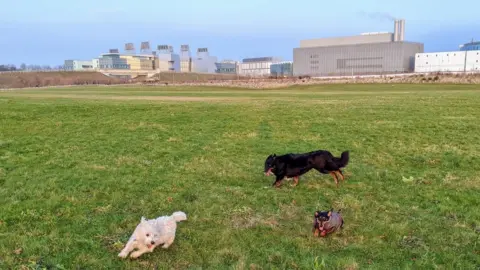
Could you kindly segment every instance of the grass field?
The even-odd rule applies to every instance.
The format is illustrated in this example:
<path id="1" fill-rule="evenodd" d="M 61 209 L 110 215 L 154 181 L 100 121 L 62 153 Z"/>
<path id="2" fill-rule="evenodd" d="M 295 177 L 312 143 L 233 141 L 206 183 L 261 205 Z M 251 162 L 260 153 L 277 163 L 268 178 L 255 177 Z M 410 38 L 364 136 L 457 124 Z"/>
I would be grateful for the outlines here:
<path id="1" fill-rule="evenodd" d="M 0 269 L 7 269 L 156 269 L 478 269 L 480 265 L 480 87 L 473 85 L 324 85 L 272 90 L 253 90 L 187 87 L 173 88 L 94 87 L 0 92 Z M 336 188 L 332 177 L 312 171 L 300 178 L 300 184 L 294 188 L 286 180 L 280 189 L 270 187 L 274 179 L 263 176 L 263 162 L 268 154 L 311 151 L 316 149 L 328 149 L 338 156 L 343 150 L 350 150 L 350 163 L 345 170 L 347 179 Z M 158 249 L 135 260 L 121 260 L 117 256 L 143 215 L 148 218 L 169 214 L 178 209 L 186 212 L 189 220 L 179 223 L 175 243 L 167 250 Z M 311 232 L 313 212 L 330 208 L 341 209 L 345 220 L 344 230 L 326 238 L 314 238 Z"/>

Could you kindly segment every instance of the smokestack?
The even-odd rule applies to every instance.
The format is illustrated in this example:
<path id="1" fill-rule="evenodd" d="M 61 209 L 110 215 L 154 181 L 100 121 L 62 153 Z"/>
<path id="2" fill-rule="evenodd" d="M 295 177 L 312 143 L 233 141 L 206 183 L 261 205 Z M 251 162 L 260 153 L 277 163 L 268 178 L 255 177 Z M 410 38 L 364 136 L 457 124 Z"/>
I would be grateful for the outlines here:
<path id="1" fill-rule="evenodd" d="M 399 40 L 399 22 L 400 21 L 396 20 L 394 22 L 394 36 L 393 41 L 396 42 Z"/>
<path id="2" fill-rule="evenodd" d="M 401 21 L 400 19 L 399 26 L 400 29 L 399 34 L 399 41 L 404 41 L 405 33 L 405 21 L 403 18 Z"/>
<path id="3" fill-rule="evenodd" d="M 405 20 L 403 19 L 399 19 L 394 21 L 394 36 L 393 41 L 396 42 L 404 41 L 405 35 Z"/>

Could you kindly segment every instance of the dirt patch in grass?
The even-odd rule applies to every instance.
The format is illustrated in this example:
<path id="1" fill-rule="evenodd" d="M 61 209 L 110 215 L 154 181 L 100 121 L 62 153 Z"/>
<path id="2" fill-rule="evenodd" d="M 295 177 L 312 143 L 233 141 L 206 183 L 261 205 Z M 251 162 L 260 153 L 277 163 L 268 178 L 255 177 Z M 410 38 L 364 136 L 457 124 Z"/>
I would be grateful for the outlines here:
<path id="1" fill-rule="evenodd" d="M 19 93 L 10 92 L 6 94 L 1 95 L 5 97 L 16 97 L 42 99 L 67 99 L 90 100 L 140 101 L 177 102 L 204 102 L 219 103 L 217 102 L 226 103 L 246 103 L 253 104 L 256 102 L 263 102 L 268 101 L 272 102 L 277 101 L 290 101 L 295 100 L 295 98 L 284 96 L 286 97 L 264 97 L 242 96 L 226 96 L 220 97 L 198 96 L 117 96 L 95 95 L 58 94 L 49 94 Z M 343 104 L 347 105 L 352 103 L 363 102 L 359 99 L 355 100 L 342 100 L 320 99 L 311 98 L 309 99 L 299 99 L 298 102 L 312 104 L 332 104 L 334 105 Z"/>
<path id="2" fill-rule="evenodd" d="M 114 96 L 92 95 L 85 95 L 63 94 L 27 94 L 19 93 L 14 96 L 18 96 L 30 98 L 54 98 L 77 99 L 81 99 L 104 100 L 140 100 L 163 101 L 178 101 L 182 102 L 189 101 L 238 101 L 249 101 L 254 99 L 247 97 L 201 97 L 179 96 Z"/>

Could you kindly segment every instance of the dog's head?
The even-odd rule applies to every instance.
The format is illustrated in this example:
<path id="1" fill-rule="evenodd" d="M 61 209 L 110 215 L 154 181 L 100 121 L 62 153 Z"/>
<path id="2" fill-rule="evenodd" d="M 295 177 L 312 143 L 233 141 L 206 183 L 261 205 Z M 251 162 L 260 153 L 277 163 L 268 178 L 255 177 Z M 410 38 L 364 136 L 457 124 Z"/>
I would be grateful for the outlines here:
<path id="1" fill-rule="evenodd" d="M 273 155 L 269 155 L 265 161 L 264 168 L 264 172 L 266 176 L 270 176 L 270 173 L 271 175 L 273 168 L 274 170 L 275 164 L 276 154 L 271 154 Z"/>
<path id="2" fill-rule="evenodd" d="M 150 249 L 151 248 L 156 244 L 159 238 L 159 236 L 157 230 L 150 224 L 148 222 L 145 218 L 146 217 L 142 217 L 139 225 L 137 228 L 135 235 L 135 240 L 137 244 L 145 246 Z"/>
<path id="3" fill-rule="evenodd" d="M 315 218 L 318 222 L 320 225 L 320 227 L 322 227 L 324 222 L 328 221 L 329 220 L 332 213 L 332 211 L 316 211 L 315 214 Z"/>

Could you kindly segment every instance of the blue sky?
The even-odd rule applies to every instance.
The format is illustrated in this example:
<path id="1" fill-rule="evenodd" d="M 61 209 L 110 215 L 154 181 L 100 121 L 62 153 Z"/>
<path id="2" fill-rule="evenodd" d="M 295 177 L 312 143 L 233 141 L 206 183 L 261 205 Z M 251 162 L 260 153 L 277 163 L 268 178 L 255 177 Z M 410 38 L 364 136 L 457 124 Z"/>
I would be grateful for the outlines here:
<path id="1" fill-rule="evenodd" d="M 180 44 L 190 44 L 192 51 L 198 47 L 208 47 L 211 54 L 223 59 L 237 59 L 262 56 L 279 56 L 287 60 L 292 60 L 292 48 L 297 47 L 302 39 L 349 35 L 374 31 L 393 31 L 393 23 L 388 17 L 404 18 L 406 22 L 406 40 L 424 42 L 426 51 L 456 50 L 460 44 L 467 42 L 472 38 L 480 40 L 480 0 L 464 0 L 460 2 L 440 0 L 417 0 L 389 1 L 367 0 L 360 1 L 346 0 L 341 1 L 301 0 L 294 1 L 278 0 L 246 0 L 240 1 L 200 0 L 164 1 L 138 0 L 134 1 L 90 0 L 69 1 L 65 0 L 0 0 L 0 64 L 7 63 L 47 64 L 54 65 L 62 64 L 64 59 L 90 59 L 112 48 L 123 49 L 124 43 L 133 42 L 138 48 L 141 41 L 150 41 L 151 45 L 170 44 L 178 51 Z"/>

